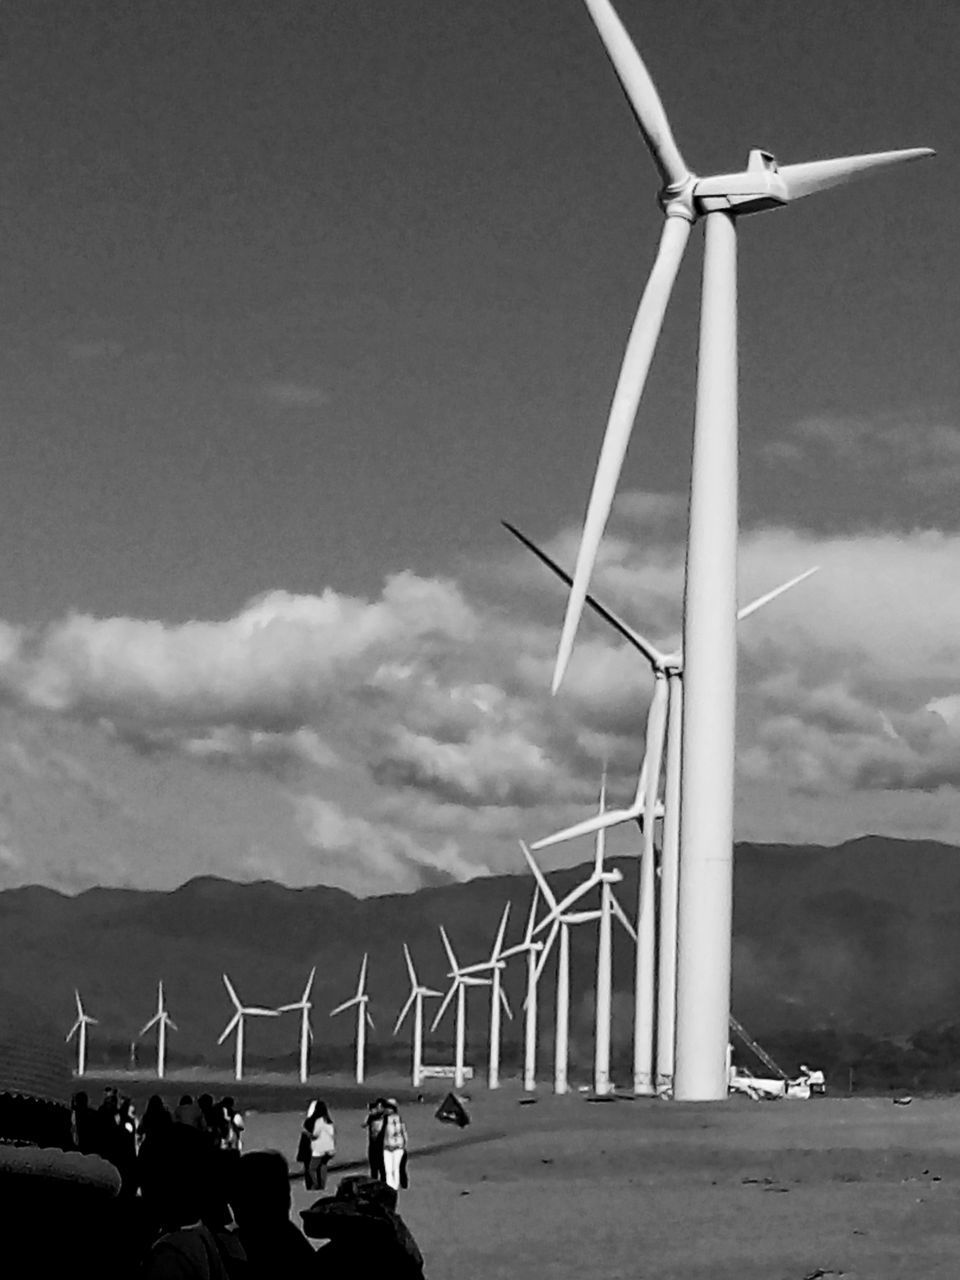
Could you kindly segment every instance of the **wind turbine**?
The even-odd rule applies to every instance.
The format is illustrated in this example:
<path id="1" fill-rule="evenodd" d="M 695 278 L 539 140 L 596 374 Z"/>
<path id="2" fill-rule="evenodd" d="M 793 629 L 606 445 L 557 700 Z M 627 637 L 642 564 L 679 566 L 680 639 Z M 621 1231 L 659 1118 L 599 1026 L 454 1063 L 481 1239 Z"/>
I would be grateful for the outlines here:
<path id="1" fill-rule="evenodd" d="M 157 1078 L 164 1079 L 166 1055 L 166 1033 L 168 1026 L 171 1031 L 178 1031 L 177 1026 L 166 1012 L 163 983 L 161 979 L 158 983 L 158 999 L 157 1012 L 140 1030 L 139 1036 L 143 1037 L 152 1027 L 157 1026 Z"/>
<path id="2" fill-rule="evenodd" d="M 584 601 L 648 661 L 655 683 L 647 720 L 644 757 L 634 801 L 627 809 L 610 810 L 533 844 L 534 851 L 608 827 L 640 820 L 656 801 L 666 740 L 660 895 L 660 941 L 657 971 L 654 975 L 655 928 L 653 823 L 644 823 L 638 910 L 638 940 L 635 991 L 634 1090 L 638 1095 L 654 1092 L 652 1076 L 654 1045 L 656 1039 L 656 1092 L 672 1093 L 675 1062 L 675 1032 L 680 810 L 680 759 L 684 661 L 682 650 L 664 651 L 654 645 L 589 592 Z M 751 601 L 736 612 L 738 623 L 818 571 L 817 565 Z M 568 587 L 573 580 L 545 551 L 508 522 L 503 525 Z"/>
<path id="3" fill-rule="evenodd" d="M 85 1073 L 87 1050 L 87 1025 L 98 1025 L 98 1020 L 86 1014 L 83 1007 L 79 991 L 75 988 L 75 998 L 77 1014 L 76 1020 L 65 1038 L 66 1042 L 70 1041 L 76 1034 L 78 1038 L 78 1056 L 77 1075 L 82 1077 Z"/>
<path id="4" fill-rule="evenodd" d="M 525 954 L 527 958 L 527 973 L 526 996 L 524 1002 L 524 1054 L 523 1089 L 531 1093 L 536 1087 L 538 957 L 544 946 L 543 941 L 533 939 L 540 888 L 535 884 L 531 905 L 523 940 L 512 947 L 500 952 L 499 957 L 502 962 L 516 955 Z"/>
<path id="5" fill-rule="evenodd" d="M 734 753 L 736 670 L 735 614 L 738 470 L 736 218 L 773 209 L 879 169 L 934 154 L 928 147 L 885 152 L 780 167 L 772 153 L 752 149 L 744 171 L 701 178 L 689 169 L 675 141 L 656 87 L 609 0 L 584 0 L 663 183 L 659 198 L 665 219 L 658 252 L 628 340 L 594 480 L 558 651 L 553 688 L 558 689 L 570 656 L 587 589 L 669 297 L 694 221 L 703 217 L 705 231 L 699 357 L 689 515 L 683 631 L 687 675 L 682 730 L 681 879 L 679 905 L 676 1096 L 683 1100 L 714 1100 L 727 1096 L 725 1067 L 730 995 Z"/>
<path id="6" fill-rule="evenodd" d="M 307 1083 L 309 1075 L 309 1046 L 313 1036 L 310 1020 L 310 1012 L 312 1005 L 310 998 L 316 973 L 316 966 L 311 968 L 306 986 L 299 1001 L 278 1007 L 278 1013 L 294 1011 L 299 1010 L 301 1015 L 300 1024 L 299 1049 L 299 1077 L 301 1083 Z"/>
<path id="7" fill-rule="evenodd" d="M 217 1041 L 218 1045 L 223 1043 L 234 1029 L 236 1029 L 235 1070 L 235 1077 L 238 1081 L 242 1079 L 243 1071 L 243 1063 L 245 1016 L 265 1016 L 274 1017 L 279 1016 L 278 1010 L 255 1006 L 246 1006 L 242 1005 L 232 984 L 224 972 L 221 977 L 236 1011 Z"/>
<path id="8" fill-rule="evenodd" d="M 423 1077 L 422 1059 L 423 1037 L 423 999 L 442 996 L 441 992 L 423 985 L 418 980 L 408 946 L 404 942 L 403 949 L 411 986 L 411 992 L 398 1017 L 393 1030 L 394 1036 L 398 1033 L 402 1024 L 412 1007 L 414 1013 L 412 1055 L 412 1083 L 415 1088 L 421 1085 Z"/>
<path id="9" fill-rule="evenodd" d="M 357 1010 L 356 1043 L 356 1064 L 355 1077 L 358 1084 L 363 1083 L 365 1075 L 365 1050 L 367 1025 L 374 1030 L 373 1021 L 368 1010 L 369 997 L 365 990 L 365 985 L 368 961 L 368 955 L 364 952 L 361 964 L 356 994 L 330 1011 L 330 1016 L 334 1016 L 354 1006 Z"/>
<path id="10" fill-rule="evenodd" d="M 455 1050 L 454 1069 L 454 1086 L 458 1089 L 462 1088 L 465 1080 L 466 999 L 466 987 L 471 986 L 483 986 L 492 985 L 491 979 L 480 978 L 466 972 L 459 965 L 445 930 L 441 924 L 440 931 L 442 939 L 451 967 L 449 974 L 452 980 L 451 984 L 431 1025 L 431 1031 L 435 1030 L 454 996 L 456 996 Z"/>
<path id="11" fill-rule="evenodd" d="M 499 1074 L 501 1039 L 501 1008 L 512 1021 L 513 1016 L 508 1000 L 502 988 L 502 973 L 506 964 L 503 954 L 503 943 L 511 904 L 507 902 L 504 908 L 489 960 L 460 969 L 462 974 L 491 973 L 491 992 L 488 1073 L 488 1088 L 493 1089 L 499 1088 Z"/>

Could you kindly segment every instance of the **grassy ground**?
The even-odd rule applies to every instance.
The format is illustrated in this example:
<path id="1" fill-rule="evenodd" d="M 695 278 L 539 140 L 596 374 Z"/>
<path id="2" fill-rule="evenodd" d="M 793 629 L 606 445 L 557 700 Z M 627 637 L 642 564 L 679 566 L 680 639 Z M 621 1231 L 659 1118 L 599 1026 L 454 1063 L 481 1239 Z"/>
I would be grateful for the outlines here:
<path id="1" fill-rule="evenodd" d="M 433 1105 L 411 1103 L 403 1108 L 411 1139 L 410 1190 L 402 1194 L 401 1210 L 425 1254 L 428 1280 L 514 1280 L 518 1277 L 695 1280 L 796 1280 L 816 1276 L 842 1276 L 850 1280 L 954 1280 L 960 1272 L 960 1100 L 922 1098 L 902 1107 L 880 1097 L 758 1104 L 737 1100 L 711 1105 L 680 1105 L 643 1100 L 590 1103 L 580 1094 L 558 1099 L 546 1094 L 529 1106 L 512 1087 L 493 1095 L 478 1087 L 468 1103 L 472 1123 L 463 1131 L 437 1122 Z M 300 1111 L 249 1114 L 246 1148 L 276 1147 L 292 1158 L 300 1122 Z M 360 1108 L 334 1108 L 339 1142 L 333 1174 L 362 1166 L 365 1152 Z M 294 1192 L 296 1211 L 312 1201 L 298 1182 Z"/>

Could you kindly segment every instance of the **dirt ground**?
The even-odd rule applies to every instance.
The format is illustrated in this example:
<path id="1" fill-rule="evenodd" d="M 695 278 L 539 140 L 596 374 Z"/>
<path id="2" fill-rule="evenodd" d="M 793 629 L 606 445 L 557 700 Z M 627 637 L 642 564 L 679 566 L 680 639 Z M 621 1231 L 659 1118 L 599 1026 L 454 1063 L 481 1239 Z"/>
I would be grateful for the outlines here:
<path id="1" fill-rule="evenodd" d="M 590 1102 L 582 1094 L 556 1098 L 545 1093 L 529 1106 L 513 1088 L 494 1094 L 478 1089 L 468 1104 L 472 1124 L 463 1131 L 436 1121 L 433 1104 L 403 1108 L 410 1136 L 410 1189 L 402 1193 L 400 1209 L 425 1255 L 427 1280 L 516 1280 L 521 1277 L 687 1280 L 798 1280 L 841 1275 L 849 1280 L 954 1280 L 960 1273 L 960 1099 L 917 1099 L 905 1107 L 883 1098 L 825 1098 L 803 1102 L 672 1104 L 650 1100 Z M 298 1113 L 250 1114 L 245 1148 L 276 1147 L 292 1158 L 300 1122 Z M 363 1165 L 365 1150 L 360 1110 L 335 1114 L 339 1140 L 333 1175 Z M 314 1199 L 294 1183 L 295 1212 Z"/>

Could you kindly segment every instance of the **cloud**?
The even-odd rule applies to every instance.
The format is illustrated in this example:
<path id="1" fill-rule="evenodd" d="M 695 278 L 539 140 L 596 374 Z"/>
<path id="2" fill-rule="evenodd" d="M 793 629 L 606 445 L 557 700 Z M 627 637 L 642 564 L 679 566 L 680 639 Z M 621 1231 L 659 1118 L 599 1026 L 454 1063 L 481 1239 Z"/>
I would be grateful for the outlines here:
<path id="1" fill-rule="evenodd" d="M 329 403 L 330 393 L 317 386 L 289 381 L 278 380 L 265 382 L 260 388 L 262 398 L 275 404 L 292 408 L 317 408 Z"/>

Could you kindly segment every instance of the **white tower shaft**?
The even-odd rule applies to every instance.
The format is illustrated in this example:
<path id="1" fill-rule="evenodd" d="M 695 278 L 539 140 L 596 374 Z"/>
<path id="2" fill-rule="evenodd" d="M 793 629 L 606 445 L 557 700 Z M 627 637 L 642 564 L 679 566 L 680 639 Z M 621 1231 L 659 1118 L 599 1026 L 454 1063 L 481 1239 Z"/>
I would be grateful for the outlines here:
<path id="1" fill-rule="evenodd" d="M 300 1046 L 299 1065 L 299 1077 L 301 1083 L 307 1083 L 309 1075 L 309 1037 L 310 1033 L 309 1018 L 309 1008 L 305 1003 L 301 1009 Z"/>
<path id="2" fill-rule="evenodd" d="M 358 1084 L 363 1084 L 365 1076 L 365 1051 L 366 1029 L 366 1002 L 360 999 L 357 1006 L 356 1057 L 355 1079 Z"/>
<path id="3" fill-rule="evenodd" d="M 414 1023 L 412 1057 L 412 1081 L 413 1087 L 418 1088 L 422 1082 L 422 1051 L 423 1029 L 423 993 L 417 992 L 414 1001 Z"/>
<path id="4" fill-rule="evenodd" d="M 532 949 L 527 952 L 527 986 L 525 1008 L 524 1069 L 523 1087 L 526 1092 L 533 1092 L 536 1088 L 537 1020 L 537 953 Z"/>
<path id="5" fill-rule="evenodd" d="M 699 360 L 688 537 L 683 636 L 685 690 L 682 735 L 682 785 L 675 1097 L 681 1100 L 717 1100 L 727 1096 L 725 1065 L 730 997 L 732 899 L 734 747 L 736 679 L 737 462 L 736 231 L 733 218 L 723 211 L 706 214 Z"/>
<path id="6" fill-rule="evenodd" d="M 559 928 L 558 947 L 558 960 L 556 990 L 555 1064 L 554 1077 L 554 1093 L 565 1094 L 568 1089 L 569 1017 L 569 926 L 562 921 Z"/>
<path id="7" fill-rule="evenodd" d="M 455 1046 L 454 1082 L 457 1089 L 462 1089 L 465 1081 L 465 1037 L 466 989 L 462 982 L 458 984 L 456 1017 Z"/>
<path id="8" fill-rule="evenodd" d="M 494 967 L 492 974 L 490 1019 L 489 1057 L 488 1062 L 488 1088 L 493 1089 L 499 1088 L 500 1049 L 501 1035 L 501 971 L 499 967 Z"/>
<path id="9" fill-rule="evenodd" d="M 165 1071 L 166 1029 L 166 1017 L 162 1013 L 158 1023 L 157 1071 L 157 1075 L 160 1079 L 164 1078 Z"/>
<path id="10" fill-rule="evenodd" d="M 668 675 L 669 687 L 660 889 L 657 1028 L 657 1093 L 672 1094 L 674 1081 L 676 1020 L 677 922 L 679 878 L 681 740 L 683 681 L 678 670 Z"/>
<path id="11" fill-rule="evenodd" d="M 601 910 L 598 933 L 596 992 L 594 1090 L 597 1095 L 606 1095 L 611 1091 L 610 1070 L 612 988 L 612 888 L 606 880 L 601 885 Z"/>
<path id="12" fill-rule="evenodd" d="M 238 1082 L 242 1079 L 243 1067 L 244 1031 L 244 1020 L 242 1012 L 237 1020 L 235 1055 L 235 1078 Z"/>

